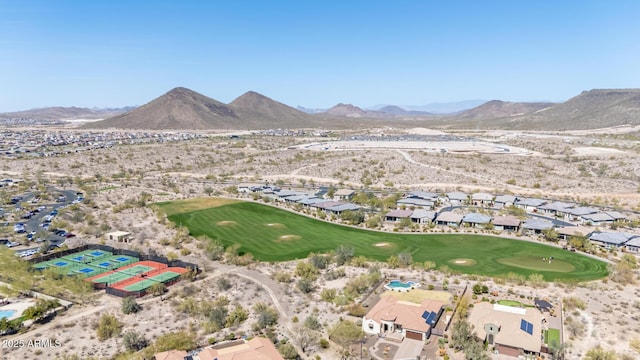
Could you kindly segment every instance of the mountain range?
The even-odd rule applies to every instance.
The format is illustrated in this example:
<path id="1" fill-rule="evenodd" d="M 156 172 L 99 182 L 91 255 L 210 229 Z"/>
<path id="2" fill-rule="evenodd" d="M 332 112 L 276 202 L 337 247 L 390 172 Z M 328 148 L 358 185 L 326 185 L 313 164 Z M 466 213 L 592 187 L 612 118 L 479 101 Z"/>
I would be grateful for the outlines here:
<path id="1" fill-rule="evenodd" d="M 316 111 L 312 114 L 299 110 L 255 92 L 250 91 L 226 104 L 186 88 L 177 87 L 142 106 L 117 109 L 64 108 L 59 107 L 0 114 L 0 118 L 65 119 L 81 118 L 86 119 L 108 119 L 84 124 L 83 128 L 159 129 L 170 130 L 250 129 L 255 130 L 277 128 L 358 128 L 372 126 L 412 126 L 460 128 L 490 128 L 536 130 L 554 130 L 587 129 L 624 125 L 640 125 L 640 89 L 599 89 L 586 91 L 562 103 L 557 104 L 545 102 L 510 102 L 492 100 L 455 114 L 442 115 L 423 111 L 410 110 L 399 106 L 387 105 L 372 109 L 363 109 L 352 104 L 341 103 L 325 111 Z"/>
<path id="2" fill-rule="evenodd" d="M 102 119 L 114 116 L 131 110 L 136 107 L 131 106 L 120 108 L 93 108 L 71 107 L 47 107 L 15 112 L 0 113 L 0 119 L 22 119 L 45 120 L 85 119 Z"/>
<path id="3" fill-rule="evenodd" d="M 178 87 L 144 105 L 133 110 L 108 119 L 83 125 L 84 128 L 108 128 L 166 130 L 248 129 L 295 128 L 317 127 L 322 124 L 321 119 L 305 113 L 252 91 L 245 93 L 228 104 L 223 103 L 186 88 Z"/>

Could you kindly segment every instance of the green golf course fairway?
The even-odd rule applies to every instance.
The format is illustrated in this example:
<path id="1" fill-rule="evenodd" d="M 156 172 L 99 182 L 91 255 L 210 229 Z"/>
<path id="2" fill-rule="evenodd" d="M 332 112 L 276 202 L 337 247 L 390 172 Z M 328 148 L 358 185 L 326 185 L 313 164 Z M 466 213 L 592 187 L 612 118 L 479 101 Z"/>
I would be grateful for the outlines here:
<path id="1" fill-rule="evenodd" d="M 187 227 L 193 237 L 204 235 L 219 240 L 226 246 L 239 243 L 239 253 L 251 253 L 256 260 L 274 262 L 305 258 L 310 252 L 327 253 L 341 245 L 352 247 L 356 254 L 384 262 L 389 256 L 405 252 L 411 253 L 414 261 L 421 262 L 428 260 L 435 262 L 437 267 L 445 265 L 457 272 L 490 276 L 505 276 L 510 272 L 527 276 L 533 273 L 541 273 L 546 281 L 584 281 L 602 278 L 608 274 L 606 263 L 580 254 L 541 244 L 492 236 L 452 234 L 400 234 L 372 231 L 324 222 L 266 205 L 250 202 L 220 201 L 205 198 L 158 203 L 159 207 L 175 225 Z M 455 259 L 469 259 L 476 262 L 471 265 L 456 265 Z M 549 264 L 540 260 L 551 256 L 555 259 Z M 213 206 L 204 208 L 204 202 Z"/>

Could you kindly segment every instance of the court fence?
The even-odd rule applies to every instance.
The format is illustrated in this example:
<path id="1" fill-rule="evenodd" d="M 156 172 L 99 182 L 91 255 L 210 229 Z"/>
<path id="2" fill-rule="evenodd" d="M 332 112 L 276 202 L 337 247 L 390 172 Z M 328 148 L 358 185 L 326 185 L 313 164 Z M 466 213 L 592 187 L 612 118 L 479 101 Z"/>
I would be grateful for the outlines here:
<path id="1" fill-rule="evenodd" d="M 187 262 L 180 260 L 170 260 L 165 257 L 154 255 L 144 254 L 131 250 L 115 248 L 110 246 L 98 244 L 86 244 L 75 248 L 63 250 L 41 256 L 34 259 L 29 259 L 28 262 L 33 265 L 34 264 L 51 260 L 87 250 L 100 250 L 110 252 L 114 255 L 124 255 L 137 258 L 141 261 L 152 261 L 164 264 L 170 267 L 181 267 L 197 274 L 201 271 L 198 265 L 193 263 Z M 106 284 L 94 284 L 94 289 L 105 289 L 105 293 L 120 297 L 133 297 L 138 298 L 147 294 L 150 289 L 145 289 L 138 291 L 129 291 L 109 286 Z M 162 282 L 166 286 L 173 285 L 183 277 L 181 276 Z"/>

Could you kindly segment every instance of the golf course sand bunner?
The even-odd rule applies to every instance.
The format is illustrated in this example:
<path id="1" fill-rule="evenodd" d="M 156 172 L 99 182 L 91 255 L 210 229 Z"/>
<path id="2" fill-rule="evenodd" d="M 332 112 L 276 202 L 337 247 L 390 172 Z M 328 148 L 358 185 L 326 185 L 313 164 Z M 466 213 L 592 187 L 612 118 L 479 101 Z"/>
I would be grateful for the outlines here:
<path id="1" fill-rule="evenodd" d="M 259 261 L 285 261 L 307 257 L 309 253 L 326 253 L 342 245 L 352 247 L 356 254 L 375 260 L 384 261 L 390 256 L 405 252 L 411 253 L 415 262 L 432 261 L 439 267 L 445 265 L 458 272 L 490 276 L 504 276 L 511 272 L 527 276 L 534 273 L 542 274 L 547 281 L 584 281 L 602 278 L 608 274 L 606 263 L 580 254 L 541 244 L 492 236 L 460 234 L 396 234 L 372 231 L 329 223 L 258 203 L 238 201 L 226 203 L 213 201 L 207 198 L 206 202 L 215 203 L 216 207 L 206 208 L 197 203 L 202 199 L 180 200 L 178 210 L 172 202 L 158 203 L 159 207 L 175 225 L 188 227 L 192 236 L 205 235 L 213 239 L 218 239 L 226 246 L 238 244 L 240 253 L 250 253 Z M 215 226 L 219 221 L 235 221 L 237 226 Z M 282 237 L 298 235 L 295 241 L 273 241 Z M 267 227 L 265 223 L 281 224 L 285 227 Z M 551 264 L 541 261 L 553 257 Z M 384 242 L 391 246 L 375 246 Z"/>

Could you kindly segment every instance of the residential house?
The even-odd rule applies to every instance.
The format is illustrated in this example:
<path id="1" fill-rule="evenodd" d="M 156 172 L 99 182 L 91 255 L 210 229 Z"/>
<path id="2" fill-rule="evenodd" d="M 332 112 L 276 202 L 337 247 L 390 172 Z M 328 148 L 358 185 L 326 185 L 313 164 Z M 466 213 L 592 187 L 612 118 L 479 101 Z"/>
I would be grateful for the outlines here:
<path id="1" fill-rule="evenodd" d="M 640 236 L 636 236 L 627 241 L 625 245 L 625 248 L 629 253 L 640 254 Z"/>
<path id="2" fill-rule="evenodd" d="M 154 355 L 154 359 L 157 360 L 185 360 L 185 359 L 188 355 L 187 351 L 181 350 L 171 350 L 163 352 L 157 353 Z"/>
<path id="3" fill-rule="evenodd" d="M 333 199 L 338 201 L 341 200 L 348 201 L 352 199 L 355 193 L 355 191 L 350 189 L 340 189 L 335 192 L 334 195 Z"/>
<path id="4" fill-rule="evenodd" d="M 426 200 L 417 198 L 401 198 L 396 203 L 397 208 L 411 208 L 431 210 L 434 206 L 434 202 L 430 200 Z"/>
<path id="5" fill-rule="evenodd" d="M 269 339 L 260 337 L 255 337 L 250 340 L 241 340 L 209 347 L 203 349 L 193 356 L 193 360 L 285 360 L 274 345 Z"/>
<path id="6" fill-rule="evenodd" d="M 551 221 L 543 219 L 537 218 L 530 218 L 525 221 L 521 226 L 522 230 L 528 233 L 533 234 L 539 234 L 543 232 L 541 231 L 552 229 L 554 225 Z"/>
<path id="7" fill-rule="evenodd" d="M 462 223 L 471 227 L 486 227 L 491 221 L 491 216 L 479 213 L 470 213 L 463 216 Z"/>
<path id="8" fill-rule="evenodd" d="M 344 211 L 357 211 L 361 208 L 356 205 L 351 203 L 347 203 L 332 201 L 325 201 L 327 200 L 321 202 L 317 202 L 310 204 L 310 207 L 319 209 L 324 211 L 328 214 L 340 215 Z"/>
<path id="9" fill-rule="evenodd" d="M 582 226 L 567 226 L 565 227 L 557 228 L 556 231 L 558 234 L 560 239 L 565 240 L 569 240 L 570 237 L 575 236 L 589 236 L 593 232 L 593 228 Z"/>
<path id="10" fill-rule="evenodd" d="M 517 197 L 510 195 L 499 195 L 495 197 L 494 203 L 494 207 L 499 209 L 508 207 L 513 206 L 518 199 Z"/>
<path id="11" fill-rule="evenodd" d="M 417 209 L 415 210 L 414 210 L 410 217 L 412 223 L 425 224 L 427 224 L 432 223 L 436 216 L 436 212 L 422 209 Z"/>
<path id="12" fill-rule="evenodd" d="M 340 215 L 345 211 L 357 211 L 361 208 L 360 207 L 354 204 L 350 203 L 340 203 L 340 204 L 329 207 L 324 210 L 328 212 L 339 216 Z"/>
<path id="13" fill-rule="evenodd" d="M 463 216 L 459 214 L 449 211 L 439 213 L 436 217 L 436 221 L 435 219 L 437 225 L 443 225 L 447 226 L 456 227 L 460 226 L 461 222 L 462 222 Z"/>
<path id="14" fill-rule="evenodd" d="M 315 197 L 311 197 L 313 198 L 306 198 L 298 201 L 299 204 L 303 205 L 303 207 L 307 207 L 308 208 L 315 204 L 327 202 L 326 200 Z"/>
<path id="15" fill-rule="evenodd" d="M 466 193 L 460 192 L 450 192 L 445 194 L 450 204 L 454 206 L 463 205 L 467 204 L 469 200 L 468 196 Z"/>
<path id="16" fill-rule="evenodd" d="M 541 312 L 535 308 L 521 308 L 489 303 L 490 302 L 481 302 L 474 305 L 470 312 L 468 320 L 475 330 L 478 337 L 483 341 L 487 343 L 490 348 L 495 348 L 496 352 L 502 355 L 517 357 L 529 355 L 539 355 L 542 347 L 542 325 L 543 317 Z"/>
<path id="17" fill-rule="evenodd" d="M 583 216 L 594 214 L 598 213 L 600 211 L 598 209 L 590 207 L 577 207 L 569 210 L 569 220 L 574 221 L 584 222 Z"/>
<path id="18" fill-rule="evenodd" d="M 300 195 L 304 196 L 308 196 L 309 194 L 302 192 L 291 190 L 280 190 L 278 191 L 274 191 L 273 194 L 277 196 L 279 201 L 285 202 L 287 197 L 296 196 L 300 196 Z"/>
<path id="19" fill-rule="evenodd" d="M 251 193 L 250 185 L 248 184 L 239 184 L 237 187 L 237 191 L 240 193 Z"/>
<path id="20" fill-rule="evenodd" d="M 547 215 L 556 217 L 560 218 L 564 218 L 568 215 L 570 210 L 575 206 L 575 203 L 571 203 L 558 201 L 554 201 L 540 206 L 539 210 L 543 213 Z"/>
<path id="21" fill-rule="evenodd" d="M 623 248 L 628 241 L 634 238 L 638 238 L 639 235 L 630 233 L 618 232 L 593 232 L 589 238 L 591 243 L 602 247 L 606 249 L 614 249 Z"/>
<path id="22" fill-rule="evenodd" d="M 444 303 L 432 300 L 426 300 L 419 304 L 406 301 L 397 300 L 392 294 L 381 298 L 378 302 L 363 318 L 362 325 L 362 329 L 365 333 L 369 334 L 391 336 L 398 336 L 402 339 L 406 338 L 424 341 L 430 337 L 432 329 L 436 324 L 444 311 Z"/>
<path id="23" fill-rule="evenodd" d="M 303 194 L 288 196 L 283 198 L 285 202 L 290 203 L 299 203 L 304 200 L 305 200 L 316 197 L 314 195 L 303 193 Z"/>
<path id="24" fill-rule="evenodd" d="M 498 216 L 493 218 L 493 224 L 495 230 L 504 231 L 512 231 L 517 232 L 520 228 L 521 220 L 513 216 Z"/>
<path id="25" fill-rule="evenodd" d="M 605 212 L 595 212 L 597 213 L 588 214 L 580 216 L 580 222 L 588 224 L 595 226 L 599 226 L 615 222 L 614 218 L 609 215 Z"/>
<path id="26" fill-rule="evenodd" d="M 615 222 L 628 222 L 628 216 L 623 213 L 616 211 L 605 211 L 606 214 L 614 219 Z"/>
<path id="27" fill-rule="evenodd" d="M 538 208 L 545 204 L 546 200 L 535 198 L 521 198 L 516 201 L 515 205 L 519 208 L 525 209 L 528 212 L 539 212 Z"/>
<path id="28" fill-rule="evenodd" d="M 406 197 L 409 198 L 413 198 L 427 200 L 434 202 L 438 201 L 439 197 L 439 195 L 435 193 L 422 191 L 412 191 L 408 192 Z"/>
<path id="29" fill-rule="evenodd" d="M 384 215 L 384 221 L 389 222 L 399 222 L 403 219 L 407 219 L 408 218 L 413 214 L 413 210 L 404 210 L 398 209 L 400 210 L 393 210 Z"/>
<path id="30" fill-rule="evenodd" d="M 481 193 L 475 193 L 471 195 L 471 201 L 472 205 L 485 207 L 492 206 L 493 206 L 493 204 L 494 196 L 491 194 L 485 193 L 479 192 Z"/>

